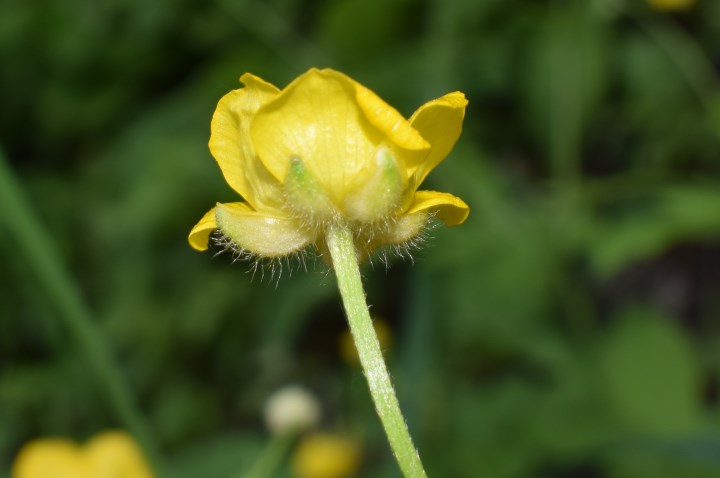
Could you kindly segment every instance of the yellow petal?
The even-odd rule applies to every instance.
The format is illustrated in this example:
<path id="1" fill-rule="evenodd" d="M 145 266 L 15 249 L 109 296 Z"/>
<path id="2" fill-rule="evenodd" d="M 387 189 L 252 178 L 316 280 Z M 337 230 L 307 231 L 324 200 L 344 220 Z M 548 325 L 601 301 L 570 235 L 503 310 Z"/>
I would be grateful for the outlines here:
<path id="1" fill-rule="evenodd" d="M 273 100 L 261 107 L 256 115 L 250 130 L 253 143 L 258 155 L 269 171 L 280 181 L 285 181 L 292 157 L 298 157 L 338 205 L 348 192 L 360 189 L 377 167 L 375 159 L 377 148 L 384 143 L 397 152 L 401 161 L 418 161 L 412 154 L 424 157 L 428 148 L 423 138 L 393 109 L 348 77 L 336 71 L 311 69 L 296 79 Z"/>
<path id="2" fill-rule="evenodd" d="M 211 137 L 208 145 L 228 184 L 256 209 L 271 208 L 277 206 L 280 198 L 277 181 L 269 174 L 258 160 L 249 137 L 250 124 L 258 109 L 277 95 L 279 91 L 276 87 L 251 74 L 245 74 L 240 78 L 246 87 L 229 92 L 219 101 L 211 122 Z"/>
<path id="3" fill-rule="evenodd" d="M 424 161 L 420 164 L 415 173 L 415 184 L 420 185 L 430 171 L 434 168 L 450 153 L 461 133 L 465 109 L 467 102 L 463 93 L 453 92 L 424 104 L 416 111 L 410 119 L 410 124 L 431 144 L 431 149 Z"/>
<path id="4" fill-rule="evenodd" d="M 79 448 L 74 442 L 64 439 L 42 439 L 33 441 L 25 445 L 21 450 L 13 465 L 12 474 L 13 478 L 92 478 L 92 472 Z"/>
<path id="5" fill-rule="evenodd" d="M 412 160 L 408 166 L 413 169 L 417 166 L 416 162 L 422 160 L 426 155 L 430 145 L 422 135 L 395 109 L 389 105 L 368 88 L 348 78 L 355 88 L 357 100 L 368 121 L 390 138 L 393 144 L 402 149 L 419 153 L 411 156 Z"/>
<path id="6" fill-rule="evenodd" d="M 297 156 L 334 200 L 342 198 L 344 191 L 351 189 L 355 180 L 369 175 L 376 143 L 383 139 L 364 117 L 359 108 L 351 82 L 331 72 L 312 69 L 292 82 L 279 96 L 261 109 L 256 116 L 251 127 L 251 136 L 258 155 L 270 172 L 280 181 L 284 181 L 292 158 Z"/>
<path id="7" fill-rule="evenodd" d="M 432 191 L 417 191 L 414 196 L 412 204 L 405 214 L 410 215 L 423 211 L 432 212 L 448 226 L 453 226 L 461 224 L 465 221 L 469 214 L 469 208 L 466 203 L 457 197 L 447 193 Z"/>
<path id="8" fill-rule="evenodd" d="M 246 203 L 235 203 L 219 204 L 215 207 L 218 229 L 242 249 L 258 256 L 271 258 L 284 256 L 300 250 L 314 241 L 314 237 L 304 230 L 294 219 L 287 217 L 266 215 L 253 210 Z"/>
<path id="9" fill-rule="evenodd" d="M 152 478 L 149 466 L 145 460 L 139 448 L 129 434 L 118 431 L 101 433 L 94 437 L 85 446 L 84 451 L 88 462 L 94 468 L 94 477 L 137 478 Z"/>
<path id="10" fill-rule="evenodd" d="M 195 249 L 199 251 L 207 250 L 208 246 L 209 236 L 217 227 L 215 216 L 215 208 L 210 209 L 192 229 L 188 237 L 189 244 Z"/>

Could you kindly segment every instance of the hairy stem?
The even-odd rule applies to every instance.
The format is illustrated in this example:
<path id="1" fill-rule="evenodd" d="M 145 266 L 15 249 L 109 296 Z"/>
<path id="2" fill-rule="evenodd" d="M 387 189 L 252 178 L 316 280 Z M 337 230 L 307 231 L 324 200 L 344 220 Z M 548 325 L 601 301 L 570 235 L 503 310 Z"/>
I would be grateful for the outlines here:
<path id="1" fill-rule="evenodd" d="M 338 285 L 343 301 L 351 332 L 369 387 L 372 398 L 396 459 L 405 478 L 427 478 L 417 451 L 414 446 L 397 400 L 381 351 L 368 309 L 363 288 L 352 232 L 345 224 L 337 224 L 328 230 L 326 239 L 337 278 Z"/>

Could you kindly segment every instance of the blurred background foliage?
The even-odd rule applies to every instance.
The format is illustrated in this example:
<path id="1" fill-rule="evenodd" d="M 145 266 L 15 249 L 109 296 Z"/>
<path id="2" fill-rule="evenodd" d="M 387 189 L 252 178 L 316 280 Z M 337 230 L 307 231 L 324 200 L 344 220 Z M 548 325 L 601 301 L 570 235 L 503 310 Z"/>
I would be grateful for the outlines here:
<path id="1" fill-rule="evenodd" d="M 323 406 L 323 427 L 353 436 L 363 447 L 362 478 L 398 476 L 359 369 L 343 360 L 339 350 L 345 322 L 333 280 L 320 260 L 310 272 L 286 274 L 277 284 L 246 273 L 250 265 L 191 251 L 185 240 L 190 227 L 214 202 L 235 200 L 206 148 L 215 102 L 248 70 L 282 87 L 310 66 L 331 66 L 350 74 L 408 115 L 422 102 L 457 89 L 470 98 L 463 136 L 450 158 L 428 178 L 427 186 L 459 195 L 471 206 L 471 218 L 461 228 L 433 230 L 433 239 L 413 259 L 366 268 L 366 283 L 373 312 L 387 322 L 393 334 L 388 356 L 402 405 L 431 477 L 696 478 L 720 475 L 720 1 L 701 0 L 684 11 L 657 10 L 640 0 L 545 1 L 539 0 L 112 0 L 6 0 L 0 4 L 0 143 L 73 283 L 97 321 L 174 477 L 228 477 L 248 468 L 269 438 L 260 417 L 264 399 L 283 384 L 300 383 L 316 393 Z M 8 226 L 0 217 L 0 477 L 26 439 L 60 435 L 83 441 L 100 430 L 123 426 L 88 371 L 87 361 L 30 268 Z"/>

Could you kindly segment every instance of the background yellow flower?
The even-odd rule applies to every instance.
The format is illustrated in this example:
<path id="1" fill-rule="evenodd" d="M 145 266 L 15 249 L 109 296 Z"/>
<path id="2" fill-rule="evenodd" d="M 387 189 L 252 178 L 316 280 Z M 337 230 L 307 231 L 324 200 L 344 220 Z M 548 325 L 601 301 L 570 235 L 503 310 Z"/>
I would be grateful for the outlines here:
<path id="1" fill-rule="evenodd" d="M 109 431 L 95 436 L 82 446 L 70 440 L 62 439 L 40 439 L 29 442 L 20 451 L 13 465 L 12 478 L 153 478 L 149 467 L 135 442 L 128 434 L 118 431 Z"/>
<path id="2" fill-rule="evenodd" d="M 646 0 L 649 5 L 654 8 L 658 10 L 667 11 L 674 11 L 687 10 L 691 8 L 696 4 L 697 0 Z"/>
<path id="3" fill-rule="evenodd" d="M 325 433 L 316 433 L 303 437 L 299 443 L 292 458 L 292 470 L 294 478 L 351 478 L 359 469 L 361 458 L 360 449 L 357 443 L 349 437 L 337 434 Z"/>

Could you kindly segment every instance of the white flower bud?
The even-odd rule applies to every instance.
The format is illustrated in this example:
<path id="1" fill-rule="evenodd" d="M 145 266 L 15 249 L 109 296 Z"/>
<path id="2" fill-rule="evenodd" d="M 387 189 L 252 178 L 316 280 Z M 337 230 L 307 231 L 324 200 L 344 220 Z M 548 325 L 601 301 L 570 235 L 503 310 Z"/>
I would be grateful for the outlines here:
<path id="1" fill-rule="evenodd" d="M 265 402 L 264 411 L 264 416 L 267 427 L 273 434 L 282 434 L 310 429 L 318 424 L 320 417 L 320 406 L 316 398 L 302 386 L 287 386 L 272 394 Z"/>

